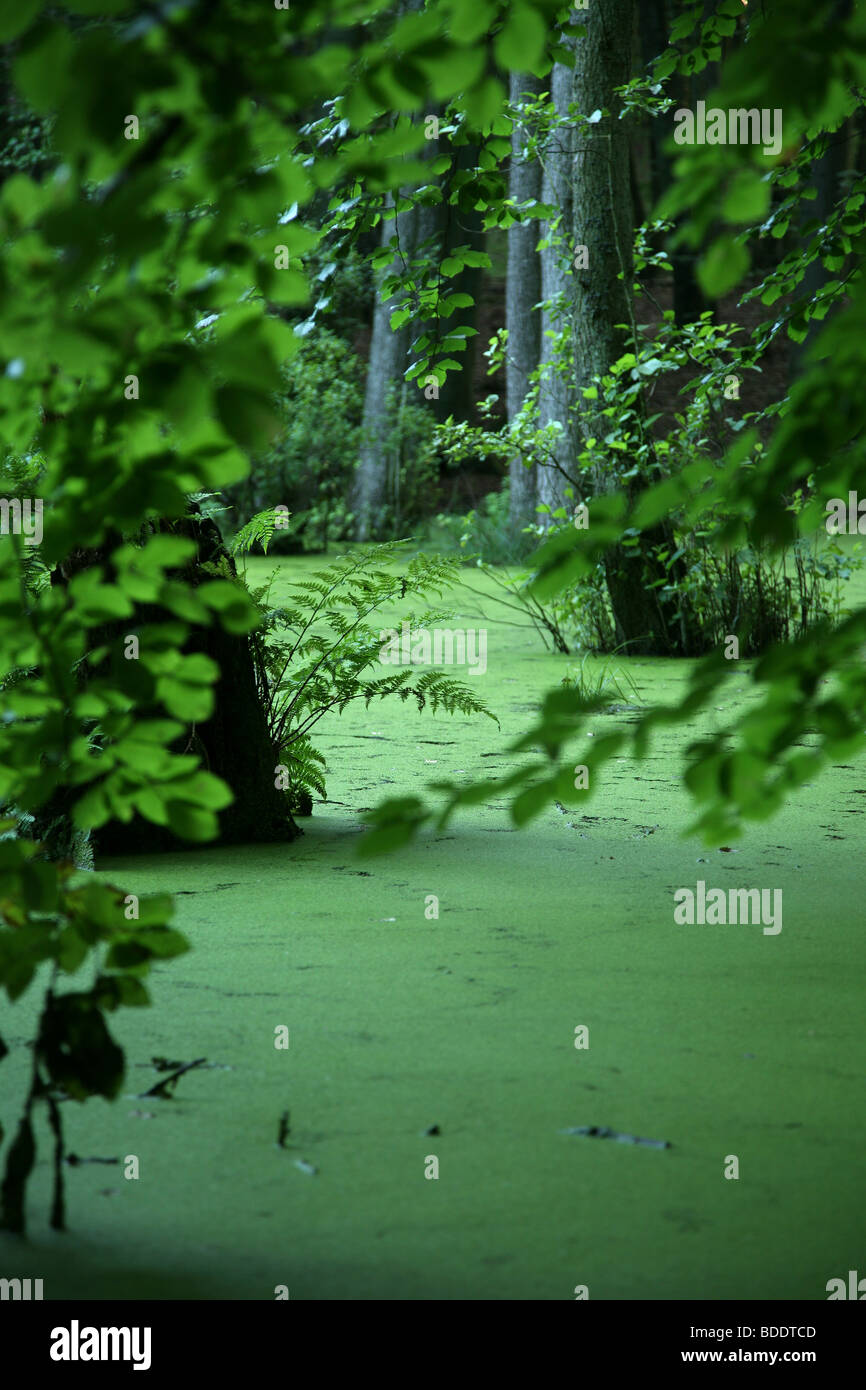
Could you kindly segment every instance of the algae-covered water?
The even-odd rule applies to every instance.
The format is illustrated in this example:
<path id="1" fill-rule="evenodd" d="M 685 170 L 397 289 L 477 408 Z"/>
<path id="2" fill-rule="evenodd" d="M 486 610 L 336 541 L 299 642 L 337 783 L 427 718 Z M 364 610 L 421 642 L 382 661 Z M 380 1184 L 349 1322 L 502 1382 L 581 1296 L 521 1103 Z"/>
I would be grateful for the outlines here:
<path id="1" fill-rule="evenodd" d="M 573 1299 L 579 1285 L 594 1299 L 825 1299 L 827 1280 L 863 1268 L 864 1037 L 862 992 L 864 756 L 830 770 L 769 823 L 753 825 L 725 852 L 680 835 L 693 813 L 680 781 L 682 749 L 704 726 L 658 734 L 646 761 L 611 763 L 585 811 L 550 809 L 518 831 L 499 798 L 379 860 L 354 857 L 366 808 L 440 778 L 470 779 L 511 768 L 507 745 L 530 724 L 539 699 L 575 662 L 544 652 L 535 633 L 505 624 L 496 605 L 465 596 L 457 609 L 488 628 L 487 672 L 471 679 L 502 721 L 422 715 L 398 702 L 327 716 L 315 740 L 329 759 L 328 795 L 292 845 L 197 851 L 99 864 L 106 876 L 136 894 L 170 890 L 193 950 L 153 972 L 153 1007 L 114 1016 L 129 1065 L 123 1098 L 64 1107 L 70 1148 L 84 1158 L 138 1157 L 139 1179 L 124 1178 L 124 1164 L 84 1163 L 68 1172 L 69 1233 L 48 1231 L 49 1133 L 42 1130 L 28 1244 L 0 1240 L 4 1273 L 44 1278 L 45 1297 L 273 1299 L 282 1285 L 292 1299 Z M 710 886 L 782 889 L 783 930 L 770 936 L 758 925 L 676 925 L 673 892 L 701 880 Z M 36 995 L 7 1012 L 4 1093 L 23 1093 Z M 647 703 L 672 698 L 688 679 L 690 663 L 616 659 Z M 159 1079 L 151 1058 L 208 1062 L 180 1078 L 174 1100 L 139 1097 Z M 667 1148 L 561 1133 L 587 1125 L 667 1143 Z M 730 683 L 721 717 L 749 693 L 745 671 Z M 282 568 L 294 576 L 316 562 L 289 559 Z M 284 1148 L 275 1142 L 284 1112 L 290 1112 Z M 598 731 L 630 714 L 596 716 Z M 275 1047 L 280 1028 L 289 1028 L 289 1048 Z"/>

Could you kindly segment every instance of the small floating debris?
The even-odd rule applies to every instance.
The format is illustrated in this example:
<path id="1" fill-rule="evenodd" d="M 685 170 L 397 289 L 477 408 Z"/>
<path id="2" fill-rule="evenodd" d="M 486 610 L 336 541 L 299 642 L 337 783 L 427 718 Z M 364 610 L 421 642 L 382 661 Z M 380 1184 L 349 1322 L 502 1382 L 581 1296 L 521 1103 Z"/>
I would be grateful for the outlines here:
<path id="1" fill-rule="evenodd" d="M 74 1167 L 90 1163 L 114 1165 L 121 1162 L 120 1157 L 82 1157 L 74 1153 L 69 1153 L 65 1155 L 65 1162 L 69 1165 Z"/>
<path id="2" fill-rule="evenodd" d="M 290 1111 L 286 1110 L 282 1114 L 279 1121 L 277 1141 L 276 1140 L 277 1147 L 285 1149 L 286 1145 L 285 1141 L 290 1132 Z"/>
<path id="3" fill-rule="evenodd" d="M 166 1099 L 172 1099 L 175 1086 L 180 1076 L 192 1069 L 197 1068 L 206 1064 L 207 1058 L 200 1058 L 178 1067 L 172 1072 L 145 1092 L 139 1094 L 138 1098 L 155 1097 Z"/>
<path id="4" fill-rule="evenodd" d="M 563 1134 L 614 1140 L 617 1142 L 643 1146 L 658 1149 L 668 1149 L 672 1147 L 670 1141 L 651 1139 L 620 1132 L 608 1127 L 590 1126 L 568 1128 L 558 1132 Z"/>
<path id="5" fill-rule="evenodd" d="M 165 1057 L 151 1057 L 150 1063 L 135 1063 L 138 1068 L 151 1069 L 161 1072 L 182 1068 L 185 1064 L 180 1060 L 170 1060 Z M 223 1064 L 216 1062 L 202 1062 L 206 1069 L 229 1070 L 234 1070 L 234 1066 L 229 1064 Z"/>
<path id="6" fill-rule="evenodd" d="M 422 1137 L 434 1136 L 435 1135 L 440 1135 L 441 1132 L 439 1124 L 432 1124 L 422 1131 Z"/>
<path id="7" fill-rule="evenodd" d="M 317 1175 L 319 1170 L 314 1165 L 303 1159 L 295 1159 L 295 1165 L 299 1170 L 307 1175 L 312 1176 Z"/>

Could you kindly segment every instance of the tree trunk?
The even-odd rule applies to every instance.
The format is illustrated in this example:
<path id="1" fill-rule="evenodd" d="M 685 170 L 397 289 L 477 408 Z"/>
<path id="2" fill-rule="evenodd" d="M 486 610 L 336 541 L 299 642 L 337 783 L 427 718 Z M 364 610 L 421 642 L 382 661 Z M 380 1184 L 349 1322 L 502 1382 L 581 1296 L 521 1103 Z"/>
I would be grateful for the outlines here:
<path id="1" fill-rule="evenodd" d="M 214 689 L 214 709 L 210 719 L 187 730 L 170 751 L 197 753 L 203 768 L 221 777 L 234 791 L 234 802 L 219 813 L 219 835 L 214 844 L 287 842 L 301 833 L 292 816 L 287 795 L 275 787 L 278 753 L 269 738 L 266 715 L 259 696 L 250 642 L 246 636 L 227 633 L 216 620 L 210 628 L 192 626 L 184 653 L 203 652 L 217 662 L 221 672 Z M 180 840 L 170 829 L 156 825 L 136 814 L 130 822 L 112 821 L 91 834 L 97 855 L 148 853 L 201 847 L 200 843 Z M 48 858 L 73 858 L 84 866 L 88 860 L 68 815 L 81 789 L 61 786 L 47 804 L 40 808 L 30 834 L 45 841 Z M 198 555 L 184 567 L 181 577 L 191 584 L 214 578 L 200 566 L 226 559 L 232 572 L 236 571 L 213 521 L 192 516 L 171 524 L 172 533 L 188 536 L 197 543 Z M 167 614 L 156 605 L 138 605 L 134 618 L 115 621 L 91 632 L 91 647 L 107 646 L 117 654 L 125 635 L 141 624 L 164 621 Z M 52 583 L 66 583 L 76 573 L 97 563 L 105 564 L 120 537 L 96 551 L 75 552 L 70 562 L 52 576 Z"/>
<path id="2" fill-rule="evenodd" d="M 669 257 L 673 272 L 673 304 L 675 320 L 679 326 L 695 320 L 708 307 L 696 278 L 697 253 L 684 246 L 670 248 Z M 666 0 L 641 0 L 639 8 L 639 29 L 642 61 L 646 67 L 668 47 L 671 21 Z M 671 160 L 665 147 L 672 131 L 670 117 L 659 116 L 648 121 L 650 190 L 654 209 L 672 181 Z M 671 80 L 677 107 L 690 105 L 695 97 L 691 79 L 675 74 Z"/>
<path id="3" fill-rule="evenodd" d="M 573 216 L 574 244 L 588 247 L 588 266 L 574 274 L 574 336 L 575 384 L 578 390 L 590 384 L 594 376 L 605 374 L 626 349 L 628 330 L 621 326 L 633 324 L 633 225 L 628 138 L 625 125 L 617 119 L 619 104 L 613 88 L 627 82 L 630 76 L 633 0 L 596 0 L 580 50 L 574 77 L 574 97 L 581 115 L 607 109 L 612 115 L 581 129 L 576 137 L 573 160 Z M 612 546 L 605 555 L 606 581 L 619 643 L 628 643 L 630 653 L 674 654 L 689 648 L 691 640 L 680 628 L 673 630 L 657 596 L 656 581 L 671 578 L 657 552 L 670 546 L 671 537 L 666 525 L 644 532 L 639 547 Z M 596 493 L 606 493 L 621 487 L 618 458 L 613 456 L 595 467 L 593 483 Z M 610 425 L 589 410 L 582 417 L 580 433 L 602 439 Z M 627 484 L 633 498 L 646 484 L 637 478 Z"/>
<path id="4" fill-rule="evenodd" d="M 506 361 L 507 413 L 510 425 L 521 409 L 528 393 L 530 375 L 538 367 L 540 352 L 540 317 L 536 307 L 541 299 L 541 270 L 537 248 L 540 232 L 538 219 L 532 219 L 524 223 L 516 223 L 509 228 L 506 297 L 507 357 Z M 540 163 L 523 157 L 524 128 L 516 123 L 513 131 L 508 195 L 517 205 L 532 199 L 540 202 L 542 178 Z M 536 466 L 527 467 L 519 456 L 510 460 L 510 523 L 515 534 L 534 520 L 537 491 Z M 543 79 L 512 73 L 510 79 L 510 101 L 517 104 L 524 94 L 539 95 L 544 88 Z"/>
<path id="5" fill-rule="evenodd" d="M 575 394 L 566 377 L 554 370 L 560 360 L 552 334 L 570 331 L 573 294 L 572 255 L 570 237 L 572 218 L 572 129 L 566 122 L 552 133 L 543 153 L 542 202 L 560 208 L 561 217 L 542 224 L 542 238 L 553 242 L 541 251 L 541 296 L 545 306 L 541 318 L 540 366 L 550 368 L 541 382 L 539 396 L 539 424 L 542 428 L 555 421 L 562 427 L 548 463 L 540 463 L 538 471 L 538 499 L 554 510 L 568 505 L 566 494 L 570 479 L 576 479 L 574 435 L 570 406 Z M 551 76 L 551 98 L 560 117 L 565 121 L 572 96 L 573 70 L 556 63 Z"/>
<path id="6" fill-rule="evenodd" d="M 612 88 L 629 80 L 632 0 L 598 0 L 579 52 L 574 78 L 574 98 L 583 116 L 607 107 L 615 114 L 581 129 L 575 142 L 572 168 L 573 188 L 573 233 L 575 245 L 587 246 L 588 267 L 576 270 L 573 278 L 575 371 L 578 387 L 587 386 L 595 375 L 603 374 L 625 350 L 627 336 L 620 325 L 631 322 L 632 249 L 634 230 L 630 191 L 628 142 L 625 125 L 616 119 L 618 105 Z"/>
<path id="7" fill-rule="evenodd" d="M 641 58 L 645 69 L 668 48 L 670 30 L 667 12 L 666 0 L 642 0 L 639 9 L 639 27 Z M 670 136 L 670 117 L 648 117 L 648 138 L 649 178 L 652 201 L 655 206 L 671 182 L 670 162 L 665 145 Z"/>
<path id="8" fill-rule="evenodd" d="M 404 374 L 409 364 L 408 354 L 409 346 L 420 330 L 410 321 L 395 332 L 390 328 L 390 318 L 396 306 L 394 297 L 383 303 L 377 287 L 374 303 L 359 455 L 350 502 L 355 516 L 355 536 L 358 541 L 367 541 L 381 533 L 389 500 L 389 465 L 400 470 L 400 445 L 392 439 L 389 455 L 389 438 L 398 422 L 402 404 L 408 396 Z M 410 259 L 418 242 L 431 233 L 431 216 L 427 209 L 409 208 L 382 223 L 381 244 L 385 247 L 396 233 L 402 263 Z M 402 15 L 421 10 L 424 0 L 398 0 L 397 9 Z M 428 142 L 425 154 L 435 157 L 436 142 Z M 394 208 L 396 199 L 390 193 L 386 195 L 386 205 Z M 384 273 L 393 273 L 394 267 L 390 265 Z"/>
<path id="9" fill-rule="evenodd" d="M 407 324 L 396 331 L 391 330 L 390 319 L 397 302 L 395 297 L 383 302 L 377 289 L 367 370 L 360 450 L 352 497 L 356 538 L 364 542 L 381 530 L 387 499 L 388 456 L 387 439 L 395 419 L 395 395 L 400 398 L 412 329 Z M 383 221 L 381 243 L 384 248 L 396 233 L 404 260 L 412 253 L 414 210 L 410 209 L 398 214 L 395 220 Z M 394 207 L 394 197 L 388 194 L 387 205 Z"/>
<path id="10" fill-rule="evenodd" d="M 437 419 L 444 420 L 451 414 L 459 421 L 476 419 L 476 402 L 474 386 L 478 338 L 471 334 L 466 340 L 467 350 L 453 355 L 462 364 L 459 372 L 450 372 L 442 386 L 436 408 Z M 433 227 L 440 235 L 439 255 L 445 259 L 455 247 L 468 245 L 473 251 L 483 251 L 485 239 L 482 212 L 476 209 L 461 208 L 448 202 L 447 198 L 424 213 L 433 214 Z M 454 279 L 443 283 L 443 293 L 467 293 L 473 300 L 473 306 L 461 308 L 431 328 L 442 338 L 459 326 L 477 328 L 478 302 L 484 271 L 479 267 L 466 266 Z M 455 156 L 454 175 L 477 166 L 479 146 L 467 145 L 452 151 Z M 419 229 L 418 244 L 430 233 L 423 224 Z M 431 141 L 430 157 L 435 157 L 439 147 Z"/>

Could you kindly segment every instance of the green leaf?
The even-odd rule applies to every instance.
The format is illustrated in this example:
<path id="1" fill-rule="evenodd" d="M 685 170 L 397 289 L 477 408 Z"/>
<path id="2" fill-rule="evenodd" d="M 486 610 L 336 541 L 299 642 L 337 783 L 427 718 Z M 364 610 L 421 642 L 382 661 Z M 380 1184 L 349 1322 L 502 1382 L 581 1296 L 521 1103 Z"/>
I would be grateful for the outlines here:
<path id="1" fill-rule="evenodd" d="M 196 552 L 195 542 L 186 537 L 162 533 L 149 537 L 143 549 L 133 549 L 131 556 L 137 568 L 156 570 L 179 567 L 192 558 Z"/>
<path id="2" fill-rule="evenodd" d="M 159 926 L 139 930 L 135 935 L 135 940 L 147 947 L 156 957 L 167 958 L 178 956 L 190 950 L 189 942 L 182 934 L 173 928 Z"/>
<path id="3" fill-rule="evenodd" d="M 471 4 L 464 0 L 451 0 L 451 11 L 447 26 L 449 34 L 460 44 L 473 44 L 485 34 L 496 16 L 496 7 L 492 0 L 474 0 Z"/>
<path id="4" fill-rule="evenodd" d="M 519 0 L 513 0 L 508 9 L 504 26 L 495 39 L 494 50 L 497 61 L 502 67 L 516 71 L 525 71 L 534 69 L 544 55 L 547 33 L 545 22 L 537 10 Z"/>
<path id="5" fill-rule="evenodd" d="M 213 710 L 213 695 L 210 689 L 192 686 L 171 677 L 162 677 L 157 686 L 157 695 L 170 713 L 189 723 L 203 722 L 212 716 Z"/>
<path id="6" fill-rule="evenodd" d="M 373 857 L 404 845 L 412 839 L 417 830 L 430 816 L 417 797 L 391 798 L 369 814 L 372 822 L 372 827 L 359 843 L 357 853 L 360 858 Z"/>
<path id="7" fill-rule="evenodd" d="M 552 800 L 554 788 L 550 782 L 546 781 L 526 788 L 513 800 L 511 807 L 511 816 L 517 826 L 522 826 L 539 814 Z"/>
<path id="8" fill-rule="evenodd" d="M 100 1009 L 111 1013 L 121 1005 L 129 1007 L 142 1007 L 150 1004 L 150 998 L 146 988 L 140 979 L 132 975 L 101 975 L 98 979 L 93 991 L 95 1001 Z"/>
<path id="9" fill-rule="evenodd" d="M 266 391 L 279 391 L 283 384 L 280 368 L 261 333 L 261 322 L 257 319 L 243 325 L 230 335 L 219 338 L 209 346 L 208 355 L 217 372 L 232 385 L 250 388 L 257 396 Z"/>
<path id="10" fill-rule="evenodd" d="M 89 789 L 74 806 L 72 812 L 73 823 L 78 827 L 84 829 L 94 829 L 106 824 L 111 817 L 111 811 L 106 799 L 102 783 Z"/>
<path id="11" fill-rule="evenodd" d="M 16 38 L 28 27 L 42 8 L 42 0 L 7 0 L 4 9 L 0 11 L 0 43 L 7 43 Z"/>
<path id="12" fill-rule="evenodd" d="M 708 298 L 717 299 L 729 293 L 742 279 L 748 270 L 750 259 L 747 249 L 730 234 L 724 234 L 715 241 L 699 263 L 697 272 L 700 285 Z"/>
<path id="13" fill-rule="evenodd" d="M 74 50 L 74 43 L 65 27 L 55 22 L 50 22 L 37 30 L 38 37 L 34 42 L 30 38 L 14 65 L 14 78 L 17 87 L 34 110 L 42 114 L 48 114 L 55 110 L 67 87 Z M 20 0 L 12 0 L 16 6 Z"/>
<path id="14" fill-rule="evenodd" d="M 502 112 L 506 96 L 503 85 L 496 77 L 488 76 L 477 86 L 467 93 L 463 100 L 463 104 L 468 119 L 475 128 L 482 131 L 489 127 Z"/>
<path id="15" fill-rule="evenodd" d="M 154 894 L 139 899 L 139 916 L 138 923 L 139 927 L 164 925 L 174 915 L 174 906 L 172 897 L 168 894 Z"/>
<path id="16" fill-rule="evenodd" d="M 223 809 L 233 802 L 234 794 L 225 782 L 217 776 L 202 769 L 184 780 L 181 785 L 184 795 L 202 807 L 217 810 Z"/>
<path id="17" fill-rule="evenodd" d="M 771 186 L 768 180 L 753 170 L 745 169 L 738 172 L 732 181 L 726 193 L 722 206 L 722 214 L 729 223 L 739 224 L 757 222 L 765 217 L 770 205 L 771 195 Z"/>
<path id="18" fill-rule="evenodd" d="M 482 77 L 485 67 L 486 50 L 482 45 L 476 48 L 457 49 L 451 48 L 440 56 L 425 56 L 420 63 L 427 75 L 431 94 L 435 99 L 446 100 L 459 91 L 473 87 Z"/>
<path id="19" fill-rule="evenodd" d="M 180 837 L 194 842 L 204 842 L 216 838 L 219 829 L 217 819 L 211 812 L 191 806 L 186 801 L 168 800 L 167 807 L 170 828 Z"/>
<path id="20" fill-rule="evenodd" d="M 270 398 L 235 386 L 227 385 L 220 388 L 216 394 L 217 413 L 220 421 L 229 435 L 245 448 L 253 450 L 264 448 L 279 431 L 280 422 Z"/>
<path id="21" fill-rule="evenodd" d="M 61 931 L 57 944 L 57 953 L 56 957 L 59 968 L 67 974 L 72 974 L 79 968 L 86 958 L 89 952 L 89 943 L 83 939 L 73 926 L 69 925 Z"/>

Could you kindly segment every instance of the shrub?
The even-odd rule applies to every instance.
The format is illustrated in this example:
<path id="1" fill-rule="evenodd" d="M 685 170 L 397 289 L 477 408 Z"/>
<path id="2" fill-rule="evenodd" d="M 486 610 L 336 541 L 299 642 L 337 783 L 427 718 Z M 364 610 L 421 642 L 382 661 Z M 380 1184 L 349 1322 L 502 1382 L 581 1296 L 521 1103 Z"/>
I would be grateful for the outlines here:
<path id="1" fill-rule="evenodd" d="M 307 551 L 323 551 L 330 542 L 349 536 L 353 517 L 348 507 L 358 452 L 363 408 L 364 367 L 345 341 L 327 329 L 321 328 L 300 340 L 299 351 L 282 366 L 285 386 L 277 401 L 284 425 L 268 450 L 252 459 L 248 478 L 225 494 L 237 513 L 244 516 L 284 504 L 292 514 L 290 544 Z"/>

